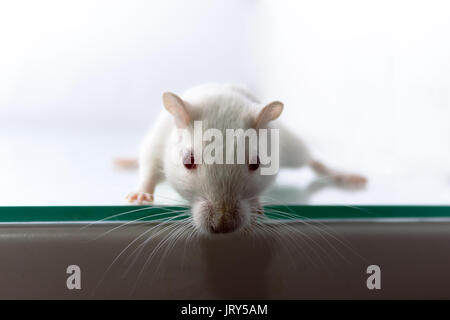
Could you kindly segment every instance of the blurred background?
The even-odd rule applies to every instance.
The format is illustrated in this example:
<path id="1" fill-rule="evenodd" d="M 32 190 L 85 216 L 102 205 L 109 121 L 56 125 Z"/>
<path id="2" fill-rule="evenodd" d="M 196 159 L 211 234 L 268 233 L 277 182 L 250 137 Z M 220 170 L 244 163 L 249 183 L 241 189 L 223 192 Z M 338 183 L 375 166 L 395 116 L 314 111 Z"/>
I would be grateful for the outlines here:
<path id="1" fill-rule="evenodd" d="M 281 172 L 277 185 L 269 196 L 284 203 L 341 204 L 450 204 L 450 3 L 446 1 L 381 0 L 377 1 L 346 0 L 334 1 L 205 0 L 133 1 L 18 1 L 0 2 L 0 205 L 73 205 L 124 204 L 124 196 L 136 186 L 137 173 L 114 170 L 112 159 L 119 156 L 136 156 L 141 140 L 162 108 L 161 93 L 169 90 L 180 94 L 187 88 L 207 82 L 228 82 L 246 85 L 263 101 L 280 100 L 286 104 L 282 119 L 301 136 L 320 159 L 334 167 L 367 175 L 370 181 L 365 191 L 351 192 L 330 187 L 318 188 L 313 184 L 313 174 L 307 170 Z M 157 201 L 165 202 L 178 197 L 166 185 L 157 190 Z"/>

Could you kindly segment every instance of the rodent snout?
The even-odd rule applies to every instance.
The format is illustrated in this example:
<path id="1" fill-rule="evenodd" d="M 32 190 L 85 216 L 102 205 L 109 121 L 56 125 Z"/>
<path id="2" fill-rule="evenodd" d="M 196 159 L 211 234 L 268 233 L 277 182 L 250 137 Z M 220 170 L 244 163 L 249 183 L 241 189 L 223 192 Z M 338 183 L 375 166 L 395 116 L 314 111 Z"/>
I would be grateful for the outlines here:
<path id="1" fill-rule="evenodd" d="M 237 230 L 240 225 L 239 219 L 235 215 L 228 212 L 224 212 L 217 214 L 218 213 L 213 213 L 210 219 L 208 227 L 210 233 L 230 233 Z"/>
<path id="2" fill-rule="evenodd" d="M 193 205 L 193 212 L 194 222 L 201 231 L 212 234 L 229 233 L 237 231 L 243 227 L 246 223 L 245 214 L 242 209 L 242 206 L 238 203 L 232 206 L 224 206 L 224 205 L 217 207 L 206 201 L 201 201 L 203 202 Z"/>

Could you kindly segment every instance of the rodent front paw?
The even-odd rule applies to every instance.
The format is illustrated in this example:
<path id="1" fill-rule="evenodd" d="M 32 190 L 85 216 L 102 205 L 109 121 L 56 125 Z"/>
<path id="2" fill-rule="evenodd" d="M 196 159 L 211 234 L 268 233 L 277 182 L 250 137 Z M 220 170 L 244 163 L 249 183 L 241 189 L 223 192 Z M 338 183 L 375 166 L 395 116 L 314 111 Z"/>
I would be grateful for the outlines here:
<path id="1" fill-rule="evenodd" d="M 153 203 L 154 199 L 154 195 L 146 192 L 132 192 L 128 194 L 126 198 L 127 199 L 129 203 L 142 204 L 149 204 Z"/>

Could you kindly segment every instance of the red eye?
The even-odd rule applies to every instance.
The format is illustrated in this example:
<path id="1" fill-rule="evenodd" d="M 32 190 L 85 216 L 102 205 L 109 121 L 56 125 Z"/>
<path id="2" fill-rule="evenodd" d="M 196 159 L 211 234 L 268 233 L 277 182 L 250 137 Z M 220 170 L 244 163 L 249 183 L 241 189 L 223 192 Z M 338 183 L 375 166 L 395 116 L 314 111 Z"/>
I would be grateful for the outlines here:
<path id="1" fill-rule="evenodd" d="M 183 159 L 183 163 L 185 167 L 189 170 L 191 170 L 196 169 L 197 165 L 198 164 L 195 164 L 194 154 L 192 152 L 188 152 L 184 155 Z"/>
<path id="2" fill-rule="evenodd" d="M 253 164 L 249 164 L 248 167 L 250 171 L 255 171 L 259 168 L 260 164 L 260 160 L 258 156 L 257 158 L 257 162 Z"/>

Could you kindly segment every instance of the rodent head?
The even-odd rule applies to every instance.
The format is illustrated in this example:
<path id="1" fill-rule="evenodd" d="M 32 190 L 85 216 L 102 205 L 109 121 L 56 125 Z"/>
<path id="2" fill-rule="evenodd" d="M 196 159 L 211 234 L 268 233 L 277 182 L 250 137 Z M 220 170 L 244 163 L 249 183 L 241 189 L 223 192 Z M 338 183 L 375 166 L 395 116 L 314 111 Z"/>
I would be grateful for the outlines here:
<path id="1" fill-rule="evenodd" d="M 249 226 L 252 219 L 260 210 L 258 197 L 273 181 L 277 173 L 261 174 L 268 163 L 260 161 L 258 129 L 268 129 L 270 121 L 275 119 L 281 114 L 283 107 L 282 102 L 273 102 L 256 111 L 250 101 L 242 97 L 225 95 L 212 95 L 186 101 L 172 93 L 163 93 L 163 104 L 173 117 L 177 128 L 170 139 L 169 146 L 166 150 L 164 165 L 166 176 L 170 184 L 186 199 L 191 202 L 192 208 L 193 220 L 198 230 L 207 233 L 227 233 L 237 231 Z M 272 138 L 267 138 L 268 149 L 271 149 Z M 249 134 L 253 131 L 256 135 L 252 142 Z M 268 151 L 266 150 L 264 159 L 268 159 Z"/>

